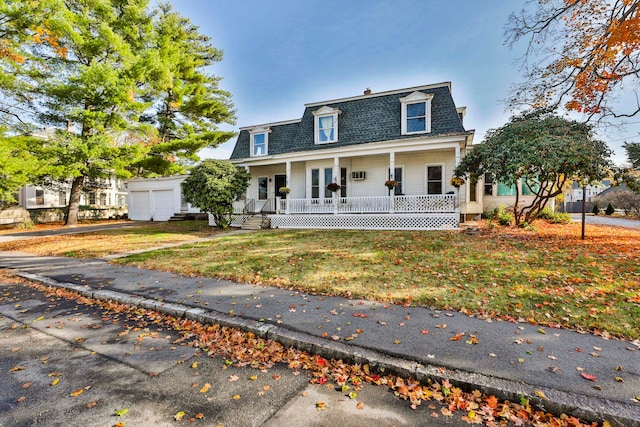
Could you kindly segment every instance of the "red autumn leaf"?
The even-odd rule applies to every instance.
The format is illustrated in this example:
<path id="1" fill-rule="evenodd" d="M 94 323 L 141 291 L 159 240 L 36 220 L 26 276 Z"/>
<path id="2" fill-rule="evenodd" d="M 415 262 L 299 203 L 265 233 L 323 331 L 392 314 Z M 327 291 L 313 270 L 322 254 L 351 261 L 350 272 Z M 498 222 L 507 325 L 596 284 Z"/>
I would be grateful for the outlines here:
<path id="1" fill-rule="evenodd" d="M 584 378 L 590 381 L 595 381 L 596 379 L 594 375 L 585 373 L 586 372 L 581 372 L 580 375 Z"/>
<path id="2" fill-rule="evenodd" d="M 429 334 L 429 331 L 426 329 L 425 329 L 421 331 L 421 334 L 425 335 Z"/>

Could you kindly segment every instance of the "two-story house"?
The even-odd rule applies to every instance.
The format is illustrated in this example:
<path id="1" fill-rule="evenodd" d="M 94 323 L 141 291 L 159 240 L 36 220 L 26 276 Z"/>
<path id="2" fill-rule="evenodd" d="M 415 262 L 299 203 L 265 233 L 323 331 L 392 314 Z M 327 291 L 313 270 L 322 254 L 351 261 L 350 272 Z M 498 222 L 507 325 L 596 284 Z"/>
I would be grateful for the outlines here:
<path id="1" fill-rule="evenodd" d="M 451 84 L 447 82 L 376 93 L 366 90 L 363 95 L 307 104 L 300 119 L 241 127 L 231 158 L 233 163 L 248 170 L 252 176 L 244 203 L 250 211 L 268 213 L 272 227 L 289 228 L 437 229 L 458 228 L 461 216 L 482 213 L 482 189 L 473 188 L 474 194 L 470 198 L 464 185 L 458 188 L 451 184 L 452 171 L 471 146 L 475 132 L 464 128 L 465 107 L 456 107 L 451 94 Z"/>

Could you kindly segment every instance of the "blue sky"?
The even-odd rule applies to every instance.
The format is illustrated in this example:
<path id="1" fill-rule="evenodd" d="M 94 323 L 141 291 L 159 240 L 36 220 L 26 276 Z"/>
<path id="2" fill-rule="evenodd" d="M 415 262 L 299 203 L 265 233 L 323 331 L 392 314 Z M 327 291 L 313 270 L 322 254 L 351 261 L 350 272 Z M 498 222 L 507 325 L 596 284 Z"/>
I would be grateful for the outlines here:
<path id="1" fill-rule="evenodd" d="M 224 51 L 224 59 L 210 68 L 213 74 L 222 77 L 221 88 L 231 92 L 237 115 L 237 125 L 223 128 L 237 131 L 238 127 L 300 118 L 307 103 L 360 95 L 368 86 L 375 92 L 448 81 L 452 82 L 452 93 L 457 106 L 467 106 L 465 128 L 476 130 L 475 143 L 481 142 L 487 129 L 499 127 L 508 121 L 510 115 L 504 103 L 511 83 L 520 80 L 519 67 L 516 60 L 522 53 L 523 46 L 508 47 L 504 45 L 504 32 L 510 13 L 522 6 L 522 2 L 495 0 L 462 0 L 446 1 L 424 0 L 235 0 L 171 0 L 172 7 L 200 27 L 201 32 L 211 37 L 214 46 Z M 625 158 L 622 142 L 638 136 L 638 125 L 620 130 L 611 130 L 600 136 L 615 150 L 614 161 L 621 164 Z M 216 149 L 201 152 L 202 157 L 229 158 L 235 141 L 231 140 Z"/>

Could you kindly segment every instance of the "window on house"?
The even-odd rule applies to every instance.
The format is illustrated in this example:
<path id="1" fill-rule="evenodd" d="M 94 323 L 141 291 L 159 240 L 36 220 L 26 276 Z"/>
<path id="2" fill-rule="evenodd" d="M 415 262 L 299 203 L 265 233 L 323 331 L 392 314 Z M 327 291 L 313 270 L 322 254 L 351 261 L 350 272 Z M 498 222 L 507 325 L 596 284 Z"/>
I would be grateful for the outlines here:
<path id="1" fill-rule="evenodd" d="M 484 176 L 484 195 L 492 196 L 493 194 L 493 177 L 490 173 L 485 173 Z"/>
<path id="2" fill-rule="evenodd" d="M 59 206 L 64 206 L 67 204 L 66 201 L 66 192 L 64 191 L 59 191 L 58 198 L 59 196 L 59 198 L 58 202 Z"/>
<path id="3" fill-rule="evenodd" d="M 477 202 L 477 182 L 470 182 L 469 185 L 469 201 L 472 202 Z"/>
<path id="4" fill-rule="evenodd" d="M 107 201 L 106 193 L 100 193 L 99 200 L 99 205 L 101 206 L 105 206 Z"/>
<path id="5" fill-rule="evenodd" d="M 511 183 L 505 183 L 499 182 L 497 188 L 498 186 L 497 191 L 498 196 L 515 196 L 517 193 L 517 189 L 515 184 Z"/>
<path id="6" fill-rule="evenodd" d="M 311 169 L 311 198 L 319 198 L 322 194 L 324 198 L 333 198 L 333 192 L 326 188 L 331 182 L 337 182 L 341 187 L 339 197 L 346 197 L 347 179 L 347 168 L 340 168 L 340 178 L 339 182 L 334 180 L 333 168 L 327 167 L 328 168 Z"/>
<path id="7" fill-rule="evenodd" d="M 347 168 L 341 168 L 340 171 L 340 182 L 341 188 L 340 193 L 340 197 L 347 197 Z"/>
<path id="8" fill-rule="evenodd" d="M 398 167 L 394 167 L 394 171 L 393 178 L 390 173 L 388 175 L 390 180 L 394 180 L 398 183 L 394 190 L 394 195 L 402 195 L 404 194 L 403 187 L 403 168 L 404 167 L 400 166 Z"/>
<path id="9" fill-rule="evenodd" d="M 426 133 L 431 132 L 431 101 L 433 98 L 433 94 L 426 94 L 422 92 L 414 92 L 404 98 L 400 98 L 401 106 L 401 134 L 405 135 L 410 134 Z"/>
<path id="10" fill-rule="evenodd" d="M 320 144 L 333 143 L 338 141 L 338 115 L 340 114 L 340 110 L 325 106 L 316 111 L 313 112 L 314 118 L 314 140 L 315 144 Z"/>
<path id="11" fill-rule="evenodd" d="M 319 198 L 320 190 L 319 192 L 320 185 L 319 180 L 320 182 L 319 173 L 319 169 L 312 169 L 311 172 L 311 197 L 314 198 Z"/>
<path id="12" fill-rule="evenodd" d="M 322 143 L 335 142 L 335 133 L 334 116 L 323 116 L 318 118 L 318 141 Z"/>
<path id="13" fill-rule="evenodd" d="M 251 155 L 254 156 L 262 156 L 267 154 L 267 133 L 257 133 L 251 135 L 251 140 L 252 144 Z"/>
<path id="14" fill-rule="evenodd" d="M 333 192 L 328 189 L 327 186 L 331 183 L 333 182 L 333 169 L 331 168 L 324 168 L 324 197 L 327 198 L 332 198 L 333 194 Z"/>
<path id="15" fill-rule="evenodd" d="M 443 175 L 443 169 L 444 169 L 442 165 L 427 165 L 427 194 L 432 195 L 444 194 Z"/>
<path id="16" fill-rule="evenodd" d="M 420 132 L 424 132 L 426 129 L 426 102 L 419 102 L 417 103 L 407 104 L 406 121 L 407 133 Z"/>
<path id="17" fill-rule="evenodd" d="M 122 195 L 118 195 L 118 206 L 123 206 L 125 203 L 125 197 Z"/>
<path id="18" fill-rule="evenodd" d="M 258 177 L 258 199 L 261 200 L 267 200 L 268 198 L 268 178 L 266 177 Z"/>
<path id="19" fill-rule="evenodd" d="M 96 193 L 94 192 L 92 192 L 88 194 L 89 198 L 89 205 L 95 205 L 96 203 Z"/>
<path id="20" fill-rule="evenodd" d="M 36 189 L 35 192 L 35 204 L 38 205 L 44 205 L 44 190 L 42 189 Z"/>

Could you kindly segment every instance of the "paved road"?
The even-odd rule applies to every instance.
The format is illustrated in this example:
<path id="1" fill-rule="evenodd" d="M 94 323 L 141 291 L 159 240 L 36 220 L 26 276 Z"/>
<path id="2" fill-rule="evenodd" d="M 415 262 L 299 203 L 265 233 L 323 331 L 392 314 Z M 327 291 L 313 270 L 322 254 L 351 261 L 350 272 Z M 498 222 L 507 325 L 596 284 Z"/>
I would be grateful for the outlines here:
<path id="1" fill-rule="evenodd" d="M 141 325 L 124 314 L 109 314 L 95 306 L 86 306 L 64 299 L 47 297 L 36 290 L 0 279 L 0 427 L 54 426 L 111 426 L 123 421 L 128 426 L 173 426 L 177 425 L 228 426 L 372 426 L 469 425 L 458 417 L 450 419 L 440 414 L 440 407 L 430 403 L 412 410 L 408 402 L 399 400 L 385 388 L 365 385 L 354 400 L 334 388 L 310 384 L 307 375 L 278 364 L 265 372 L 247 367 L 227 366 L 222 358 L 205 356 L 182 340 L 176 330 L 152 324 Z M 173 417 L 181 411 L 186 412 L 180 424 Z M 316 402 L 324 402 L 326 409 L 316 410 Z M 116 417 L 115 412 L 124 410 L 125 414 Z M 359 401 L 365 405 L 363 409 L 356 408 Z M 212 388 L 203 391 L 207 383 Z"/>
<path id="2" fill-rule="evenodd" d="M 633 228 L 640 228 L 640 220 L 627 219 L 623 218 L 603 216 L 601 215 L 597 216 L 590 214 L 586 214 L 586 223 L 594 225 L 603 225 L 620 227 Z M 570 214 L 574 222 L 581 222 L 581 214 Z"/>

